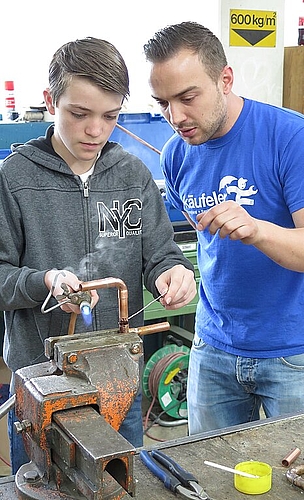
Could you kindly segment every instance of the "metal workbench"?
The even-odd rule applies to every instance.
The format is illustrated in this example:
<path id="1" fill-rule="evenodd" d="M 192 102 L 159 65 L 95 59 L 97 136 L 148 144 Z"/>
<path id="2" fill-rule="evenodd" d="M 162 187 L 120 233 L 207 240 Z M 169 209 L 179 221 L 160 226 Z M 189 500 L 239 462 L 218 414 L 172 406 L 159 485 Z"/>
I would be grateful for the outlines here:
<path id="1" fill-rule="evenodd" d="M 255 424 L 249 424 L 223 429 L 219 432 L 214 431 L 191 437 L 186 437 L 152 446 L 163 450 L 167 454 L 172 457 L 182 466 L 195 474 L 200 483 L 213 500 L 245 500 L 246 497 L 253 500 L 299 500 L 304 498 L 304 490 L 290 484 L 285 475 L 287 468 L 282 465 L 282 460 L 294 447 L 303 448 L 303 452 L 292 465 L 299 465 L 303 463 L 304 451 L 303 434 L 304 414 L 287 417 L 286 418 L 262 420 Z M 270 491 L 262 495 L 246 495 L 237 491 L 233 485 L 233 474 L 204 465 L 204 460 L 216 462 L 233 468 L 238 462 L 252 460 L 267 462 L 273 468 L 272 487 Z M 168 500 L 178 498 L 170 491 L 165 488 L 161 481 L 154 476 L 145 466 L 140 459 L 138 450 L 135 456 L 134 465 L 134 474 L 137 482 L 135 499 L 140 500 Z M 16 500 L 13 478 L 0 479 L 0 498 L 4 500 Z M 125 498 L 133 498 L 126 494 Z"/>
<path id="2" fill-rule="evenodd" d="M 282 460 L 293 448 L 297 447 L 303 450 L 303 452 L 292 465 L 298 465 L 303 464 L 304 453 L 304 414 L 281 419 L 264 419 L 255 424 L 248 424 L 224 429 L 219 432 L 206 433 L 191 437 L 187 437 L 153 446 L 161 449 L 175 460 L 182 466 L 193 473 L 213 500 L 243 500 L 247 499 L 272 500 L 295 500 L 304 498 L 304 491 L 288 482 L 285 475 L 287 468 L 282 465 Z M 250 460 L 264 461 L 273 467 L 272 490 L 262 495 L 246 495 L 237 491 L 233 484 L 233 474 L 204 465 L 204 460 L 212 461 L 226 466 L 233 467 L 239 462 Z M 165 488 L 160 480 L 153 476 L 141 461 L 137 454 L 135 460 L 135 476 L 137 480 L 137 500 L 167 500 L 177 498 L 174 494 Z"/>

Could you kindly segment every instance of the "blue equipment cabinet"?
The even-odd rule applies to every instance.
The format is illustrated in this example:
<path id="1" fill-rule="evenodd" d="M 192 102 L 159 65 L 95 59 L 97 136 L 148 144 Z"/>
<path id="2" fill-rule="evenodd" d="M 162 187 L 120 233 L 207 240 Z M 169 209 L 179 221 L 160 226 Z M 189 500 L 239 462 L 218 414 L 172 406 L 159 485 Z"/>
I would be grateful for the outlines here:
<path id="1" fill-rule="evenodd" d="M 121 113 L 118 120 L 118 124 L 128 131 L 134 134 L 139 138 L 145 141 L 150 145 L 160 151 L 167 140 L 175 133 L 171 127 L 161 115 L 152 115 L 149 113 Z M 163 175 L 161 171 L 159 154 L 122 130 L 116 127 L 111 135 L 110 140 L 120 143 L 125 149 L 139 157 L 149 168 L 155 180 L 163 180 Z"/>
<path id="2" fill-rule="evenodd" d="M 149 113 L 121 113 L 118 120 L 118 124 L 155 148 L 160 151 L 167 140 L 174 132 L 168 123 L 159 115 L 152 115 Z M 9 153 L 9 149 L 13 143 L 23 143 L 31 139 L 45 135 L 45 131 L 52 123 L 42 121 L 40 122 L 16 122 L 0 123 L 0 152 L 2 160 Z M 132 137 L 122 130 L 116 127 L 111 135 L 110 140 L 120 143 L 125 149 L 139 157 L 150 169 L 155 180 L 162 180 L 163 178 L 159 163 L 159 154 L 140 142 L 136 138 Z"/>
<path id="3" fill-rule="evenodd" d="M 118 142 L 128 151 L 139 157 L 147 166 L 150 170 L 154 179 L 161 189 L 164 185 L 164 180 L 160 165 L 159 153 L 154 150 L 160 151 L 167 140 L 173 135 L 174 131 L 165 119 L 159 114 L 153 115 L 150 113 L 121 113 L 118 120 L 118 124 L 121 128 L 115 127 L 109 141 Z M 16 122 L 0 123 L 0 161 L 4 159 L 10 152 L 11 145 L 15 143 L 23 143 L 33 138 L 45 135 L 46 130 L 52 123 L 42 121 L 40 122 Z M 185 218 L 182 213 L 173 208 L 166 200 L 165 192 L 163 195 L 165 205 L 169 216 L 178 231 L 187 223 Z M 144 145 L 140 140 L 148 143 Z"/>

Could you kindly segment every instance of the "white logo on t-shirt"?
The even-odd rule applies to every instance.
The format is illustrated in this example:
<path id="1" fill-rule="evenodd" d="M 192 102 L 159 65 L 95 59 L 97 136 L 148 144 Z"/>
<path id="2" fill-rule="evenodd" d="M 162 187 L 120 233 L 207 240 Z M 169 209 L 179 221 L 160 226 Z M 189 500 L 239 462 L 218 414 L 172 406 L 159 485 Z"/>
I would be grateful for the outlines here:
<path id="1" fill-rule="evenodd" d="M 219 187 L 219 191 L 225 189 L 227 194 L 235 193 L 235 201 L 240 205 L 254 205 L 254 200 L 249 198 L 250 196 L 254 195 L 259 191 L 252 185 L 246 189 L 246 187 L 248 180 L 242 177 L 238 179 L 233 176 L 224 176 L 220 182 Z"/>
<path id="2" fill-rule="evenodd" d="M 203 192 L 200 196 L 196 197 L 192 194 L 188 194 L 187 196 L 183 196 L 182 200 L 184 205 L 184 210 L 191 214 L 197 214 L 203 210 L 208 209 L 227 200 L 228 198 L 233 200 L 240 205 L 254 205 L 254 199 L 251 198 L 259 191 L 252 185 L 248 188 L 246 188 L 248 180 L 242 177 L 238 178 L 231 175 L 227 175 L 222 178 L 219 184 L 218 192 L 214 191 L 209 194 Z"/>

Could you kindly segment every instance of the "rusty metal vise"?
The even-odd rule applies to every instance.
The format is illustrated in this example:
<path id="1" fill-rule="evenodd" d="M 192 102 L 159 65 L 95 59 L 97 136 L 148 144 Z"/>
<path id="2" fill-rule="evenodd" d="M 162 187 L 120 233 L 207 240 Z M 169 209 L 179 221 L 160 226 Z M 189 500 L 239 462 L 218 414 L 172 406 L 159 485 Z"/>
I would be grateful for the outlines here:
<path id="1" fill-rule="evenodd" d="M 140 359 L 144 353 L 141 335 L 169 330 L 170 326 L 168 322 L 129 329 L 128 318 L 128 291 L 123 281 L 115 278 L 107 278 L 81 284 L 80 291 L 102 288 L 114 287 L 118 288 L 119 318 L 119 329 L 77 334 L 72 332 L 76 317 L 71 317 L 69 335 L 49 338 L 45 342 L 45 353 L 50 361 L 17 370 L 15 381 L 15 411 L 19 420 L 16 424 L 17 431 L 22 433 L 26 450 L 31 461 L 20 467 L 15 477 L 15 487 L 17 498 L 42 500 L 59 499 L 119 500 L 127 494 L 136 496 L 133 460 L 136 449 L 117 432 L 134 400 L 140 385 Z"/>

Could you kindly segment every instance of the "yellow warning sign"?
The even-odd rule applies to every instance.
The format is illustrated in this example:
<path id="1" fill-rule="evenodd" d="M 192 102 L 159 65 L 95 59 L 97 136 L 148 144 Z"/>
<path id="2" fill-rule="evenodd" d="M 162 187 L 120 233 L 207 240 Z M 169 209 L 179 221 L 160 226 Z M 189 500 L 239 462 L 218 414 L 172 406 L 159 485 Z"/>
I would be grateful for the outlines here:
<path id="1" fill-rule="evenodd" d="M 230 10 L 230 46 L 234 46 L 269 47 L 276 47 L 276 42 L 277 12 L 273 11 L 240 10 L 239 10 Z"/>

